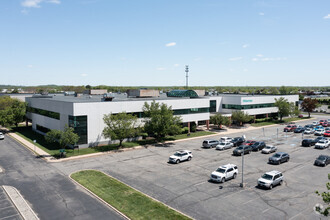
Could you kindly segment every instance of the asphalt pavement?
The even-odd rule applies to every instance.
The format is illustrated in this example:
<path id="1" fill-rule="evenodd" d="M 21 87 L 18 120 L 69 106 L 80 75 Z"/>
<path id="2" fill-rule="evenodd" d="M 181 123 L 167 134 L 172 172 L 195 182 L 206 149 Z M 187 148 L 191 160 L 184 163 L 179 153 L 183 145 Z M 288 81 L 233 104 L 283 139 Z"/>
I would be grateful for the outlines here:
<path id="1" fill-rule="evenodd" d="M 0 185 L 6 185 L 15 187 L 34 211 L 40 219 L 52 219 L 56 220 L 73 219 L 123 219 L 122 217 L 98 200 L 91 196 L 85 191 L 72 182 L 64 172 L 41 159 L 36 157 L 28 150 L 20 144 L 6 135 L 5 139 L 0 141 L 0 165 L 3 171 L 0 175 Z M 7 219 L 17 219 L 16 217 Z M 7 202 L 7 199 L 3 201 Z"/>

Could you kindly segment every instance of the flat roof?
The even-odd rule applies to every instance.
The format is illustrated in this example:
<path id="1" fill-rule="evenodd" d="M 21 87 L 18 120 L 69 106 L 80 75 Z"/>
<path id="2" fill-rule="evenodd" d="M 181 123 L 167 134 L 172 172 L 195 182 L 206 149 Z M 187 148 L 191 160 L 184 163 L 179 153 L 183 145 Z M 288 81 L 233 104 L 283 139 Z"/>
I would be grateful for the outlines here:
<path id="1" fill-rule="evenodd" d="M 37 97 L 28 97 L 31 99 L 40 99 L 57 101 L 74 103 L 78 103 L 99 102 L 113 102 L 134 101 L 142 101 L 163 100 L 173 100 L 192 99 L 188 97 L 167 97 L 166 94 L 162 94 L 161 93 L 159 97 L 145 97 L 141 98 L 131 97 L 127 97 L 127 94 L 123 94 L 114 93 L 110 94 L 115 98 L 111 101 L 102 101 L 103 95 L 82 95 L 77 97 L 73 96 L 57 96 L 55 95 L 51 97 L 41 97 L 43 96 Z M 194 99 L 207 99 L 210 97 L 199 97 L 197 98 L 191 98 Z"/>

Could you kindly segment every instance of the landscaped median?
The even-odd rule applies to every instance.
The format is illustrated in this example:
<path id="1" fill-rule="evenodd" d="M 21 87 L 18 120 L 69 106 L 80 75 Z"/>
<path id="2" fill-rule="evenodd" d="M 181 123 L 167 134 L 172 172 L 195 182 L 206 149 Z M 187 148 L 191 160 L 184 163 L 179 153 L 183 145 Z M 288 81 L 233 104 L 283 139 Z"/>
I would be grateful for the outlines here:
<path id="1" fill-rule="evenodd" d="M 292 117 L 294 118 L 285 118 L 281 121 L 277 120 L 270 120 L 268 121 L 264 119 L 260 119 L 259 122 L 257 118 L 256 123 L 251 124 L 251 126 L 256 127 L 260 127 L 270 125 L 272 125 L 286 123 L 292 122 L 294 121 L 313 119 L 313 118 L 304 117 L 302 118 Z"/>
<path id="2" fill-rule="evenodd" d="M 104 201 L 122 213 L 126 216 L 131 219 L 179 219 L 177 220 L 186 219 L 192 219 L 186 216 L 167 206 L 147 196 L 140 192 L 117 180 L 99 171 L 93 170 L 84 170 L 71 174 L 71 178 L 73 179 L 96 195 Z"/>
<path id="3" fill-rule="evenodd" d="M 53 143 L 47 143 L 43 135 L 33 131 L 31 127 L 19 127 L 17 128 L 11 128 L 11 132 L 15 132 L 18 135 L 46 152 L 50 155 L 55 157 L 59 157 L 59 149 L 60 149 L 58 145 Z M 66 153 L 66 157 L 70 157 L 103 152 L 113 151 L 118 149 L 118 144 L 111 144 L 109 145 L 101 146 L 85 148 L 77 150 L 71 149 L 65 149 Z M 194 132 L 187 136 L 187 134 L 183 134 L 172 136 L 168 136 L 162 141 L 172 141 L 189 138 L 204 136 L 208 135 L 215 134 L 214 132 L 204 131 L 197 131 L 199 132 Z M 149 139 L 147 140 L 141 140 L 133 142 L 123 142 L 122 148 L 132 148 L 138 146 L 151 144 L 155 144 L 158 142 L 154 139 Z M 36 142 L 33 141 L 36 140 Z"/>

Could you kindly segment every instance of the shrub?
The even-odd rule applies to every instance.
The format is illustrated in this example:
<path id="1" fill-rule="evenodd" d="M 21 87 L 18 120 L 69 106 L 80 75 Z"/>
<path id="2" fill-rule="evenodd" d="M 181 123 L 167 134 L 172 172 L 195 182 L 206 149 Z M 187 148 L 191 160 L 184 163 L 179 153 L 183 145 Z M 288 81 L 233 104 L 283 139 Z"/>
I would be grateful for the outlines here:
<path id="1" fill-rule="evenodd" d="M 189 132 L 189 128 L 188 127 L 184 127 L 184 129 L 183 127 L 181 131 L 182 133 L 183 134 L 187 134 Z"/>

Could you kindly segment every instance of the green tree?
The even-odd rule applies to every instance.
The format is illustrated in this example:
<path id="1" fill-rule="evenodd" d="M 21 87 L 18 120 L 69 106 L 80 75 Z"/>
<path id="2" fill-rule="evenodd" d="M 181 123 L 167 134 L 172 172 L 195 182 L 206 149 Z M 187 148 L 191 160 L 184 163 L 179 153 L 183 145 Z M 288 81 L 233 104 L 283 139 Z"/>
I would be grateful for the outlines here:
<path id="1" fill-rule="evenodd" d="M 215 115 L 210 117 L 210 123 L 218 126 L 219 129 L 223 128 L 222 127 L 222 125 L 224 125 L 228 126 L 231 122 L 230 118 L 224 116 L 219 113 L 215 114 Z"/>
<path id="2" fill-rule="evenodd" d="M 305 111 L 308 112 L 308 117 L 310 117 L 310 113 L 318 106 L 318 102 L 317 99 L 305 98 L 301 104 L 301 108 Z"/>
<path id="3" fill-rule="evenodd" d="M 282 86 L 279 88 L 279 93 L 282 95 L 286 95 L 290 93 L 290 89 L 288 87 Z"/>
<path id="4" fill-rule="evenodd" d="M 330 187 L 330 182 L 328 182 L 326 183 L 326 187 L 328 191 L 329 192 L 324 192 L 320 193 L 317 191 L 316 190 L 316 194 L 322 197 L 323 201 L 323 202 L 328 206 L 323 209 L 319 206 L 316 206 L 316 211 L 317 211 L 321 214 L 325 216 L 329 216 L 330 212 L 330 191 L 329 193 Z M 330 181 L 330 174 L 328 174 L 328 178 Z"/>
<path id="5" fill-rule="evenodd" d="M 165 104 L 164 103 L 160 104 L 154 101 L 149 104 L 145 102 L 143 107 L 143 111 L 146 118 L 144 127 L 145 131 L 149 134 L 153 134 L 158 141 L 162 138 L 169 134 L 179 134 L 181 131 L 181 124 L 180 126 L 181 121 L 180 117 L 176 116 L 174 116 L 171 107 L 169 107 Z"/>
<path id="6" fill-rule="evenodd" d="M 106 138 L 110 138 L 113 140 L 119 140 L 119 144 L 118 148 L 120 148 L 124 139 L 127 138 L 134 136 L 136 133 L 136 129 L 135 129 L 137 121 L 137 117 L 130 114 L 128 114 L 124 112 L 116 114 L 115 115 L 111 114 L 104 115 L 103 119 L 106 126 L 103 130 L 103 136 Z"/>
<path id="7" fill-rule="evenodd" d="M 234 111 L 232 114 L 232 120 L 237 122 L 240 126 L 244 125 L 242 124 L 250 121 L 253 119 L 253 116 L 251 116 L 246 113 L 242 111 Z"/>
<path id="8" fill-rule="evenodd" d="M 283 98 L 285 97 L 281 97 L 278 99 L 275 98 L 275 102 L 274 104 L 277 108 L 278 106 L 278 113 L 280 117 L 280 121 L 282 121 L 282 119 L 284 116 L 288 116 L 290 113 L 291 107 L 290 109 L 290 104 L 287 99 Z"/>
<path id="9" fill-rule="evenodd" d="M 24 121 L 25 117 L 26 107 L 26 103 L 19 100 L 15 98 L 12 98 L 8 96 L 3 96 L 1 97 L 0 98 L 0 125 L 5 126 L 10 126 L 15 124 L 17 128 L 18 124 L 19 123 Z"/>
<path id="10" fill-rule="evenodd" d="M 301 113 L 299 109 L 298 110 L 298 106 L 294 106 L 296 105 L 292 102 L 288 104 L 290 104 L 290 111 L 289 115 L 292 117 L 296 117 L 299 116 L 300 112 Z"/>
<path id="11" fill-rule="evenodd" d="M 53 129 L 50 131 L 46 133 L 45 138 L 46 141 L 51 143 L 58 142 L 61 148 L 65 148 L 67 146 L 73 146 L 78 142 L 79 138 L 78 134 L 74 133 L 74 128 L 70 127 L 67 125 L 65 125 L 64 131 Z"/>

